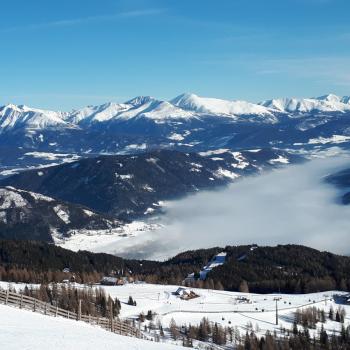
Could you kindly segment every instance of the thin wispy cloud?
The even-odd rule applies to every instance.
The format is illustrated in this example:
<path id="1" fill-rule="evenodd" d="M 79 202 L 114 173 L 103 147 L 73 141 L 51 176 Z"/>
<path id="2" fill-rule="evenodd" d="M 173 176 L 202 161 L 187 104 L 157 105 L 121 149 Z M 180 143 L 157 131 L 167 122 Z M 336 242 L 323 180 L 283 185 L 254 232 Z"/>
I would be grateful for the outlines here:
<path id="1" fill-rule="evenodd" d="M 258 75 L 290 77 L 294 78 L 307 79 L 327 84 L 329 86 L 350 86 L 350 67 L 349 69 L 350 56 L 321 56 L 319 55 L 303 57 L 287 57 L 277 58 L 261 57 L 249 54 L 235 55 L 237 56 L 228 55 L 221 57 L 213 57 L 209 59 L 199 60 L 198 63 L 206 65 L 216 66 L 219 65 L 227 67 L 240 67 L 245 70 Z"/>
<path id="2" fill-rule="evenodd" d="M 333 85 L 350 85 L 350 72 L 349 65 L 350 57 L 317 56 L 319 57 L 291 58 L 273 59 L 261 60 L 257 72 L 259 74 L 281 74 L 295 77 L 316 79 L 320 81 L 324 81 Z"/>
<path id="3" fill-rule="evenodd" d="M 47 22 L 37 23 L 20 26 L 15 26 L 1 29 L 0 32 L 5 33 L 23 30 L 33 30 L 54 27 L 62 27 L 71 26 L 90 23 L 96 22 L 100 22 L 118 20 L 130 18 L 143 17 L 157 15 L 165 12 L 165 9 L 159 8 L 152 8 L 154 9 L 149 9 L 128 11 L 111 14 L 99 15 L 68 19 L 61 19 Z"/>

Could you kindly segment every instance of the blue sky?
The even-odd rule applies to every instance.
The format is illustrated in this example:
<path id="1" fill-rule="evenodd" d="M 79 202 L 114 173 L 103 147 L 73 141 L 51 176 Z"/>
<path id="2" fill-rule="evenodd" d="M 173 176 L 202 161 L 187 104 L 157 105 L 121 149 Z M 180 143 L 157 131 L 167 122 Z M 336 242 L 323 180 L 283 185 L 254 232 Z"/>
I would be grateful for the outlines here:
<path id="1" fill-rule="evenodd" d="M 111 100 L 121 102 L 137 95 L 151 95 L 165 100 L 184 92 L 193 92 L 203 96 L 257 101 L 272 97 L 295 96 L 314 96 L 332 92 L 341 95 L 350 95 L 350 0 L 129 0 L 12 0 L 1 3 L 0 40 L 0 105 L 10 102 L 45 108 L 68 110 L 90 104 L 104 103 Z"/>

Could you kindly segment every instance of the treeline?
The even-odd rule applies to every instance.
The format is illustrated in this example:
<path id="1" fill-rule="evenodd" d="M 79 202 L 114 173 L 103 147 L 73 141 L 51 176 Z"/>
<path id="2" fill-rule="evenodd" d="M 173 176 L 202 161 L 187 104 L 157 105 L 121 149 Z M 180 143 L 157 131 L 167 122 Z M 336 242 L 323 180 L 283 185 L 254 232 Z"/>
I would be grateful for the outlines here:
<path id="1" fill-rule="evenodd" d="M 37 241 L 5 240 L 0 240 L 0 264 L 5 267 L 19 268 L 41 272 L 52 271 L 61 271 L 65 268 L 69 268 L 77 273 L 106 272 L 113 269 L 124 269 L 124 259 L 107 254 L 99 253 L 93 253 L 85 251 L 74 252 L 48 243 Z"/>
<path id="2" fill-rule="evenodd" d="M 67 267 L 74 274 L 76 282 L 85 283 L 98 282 L 103 275 L 124 276 L 131 276 L 136 280 L 141 280 L 150 283 L 155 283 L 181 285 L 187 275 L 193 272 L 197 274 L 216 254 L 224 250 L 227 254 L 226 264 L 214 268 L 207 276 L 206 281 L 196 280 L 190 282 L 194 287 L 235 291 L 263 293 L 281 292 L 286 293 L 307 293 L 331 290 L 350 291 L 350 257 L 336 255 L 297 245 L 281 245 L 274 247 L 236 246 L 218 247 L 184 252 L 164 262 L 159 262 L 146 260 L 126 259 L 107 254 L 98 254 L 85 251 L 74 252 L 44 242 L 0 240 L 0 276 L 2 280 L 38 283 L 60 282 L 67 277 L 62 271 Z"/>
<path id="3" fill-rule="evenodd" d="M 0 280 L 10 282 L 19 282 L 30 283 L 43 284 L 52 282 L 57 283 L 61 282 L 67 279 L 74 279 L 74 282 L 85 284 L 95 283 L 101 280 L 103 273 L 93 272 L 64 273 L 63 271 L 57 270 L 39 271 L 35 269 L 29 268 L 30 269 L 17 267 L 1 266 L 0 264 Z"/>

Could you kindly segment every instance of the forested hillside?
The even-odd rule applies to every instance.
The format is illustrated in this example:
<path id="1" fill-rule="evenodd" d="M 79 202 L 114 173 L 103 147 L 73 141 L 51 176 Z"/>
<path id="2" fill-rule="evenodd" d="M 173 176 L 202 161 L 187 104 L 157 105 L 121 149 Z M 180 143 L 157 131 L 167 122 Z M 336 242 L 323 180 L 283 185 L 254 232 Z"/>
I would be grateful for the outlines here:
<path id="1" fill-rule="evenodd" d="M 98 282 L 103 275 L 130 276 L 137 280 L 141 280 L 152 283 L 175 284 L 181 284 L 188 274 L 199 271 L 218 253 L 224 250 L 227 254 L 226 262 L 221 266 L 215 267 L 208 275 L 206 280 L 197 280 L 191 283 L 196 287 L 213 288 L 235 291 L 244 289 L 245 291 L 267 293 L 276 292 L 301 293 L 331 290 L 350 290 L 350 257 L 341 256 L 326 252 L 321 252 L 307 247 L 294 245 L 281 245 L 274 247 L 242 246 L 230 246 L 184 252 L 164 262 L 141 260 L 129 260 L 106 254 L 97 254 L 85 251 L 74 252 L 42 242 L 0 240 L 0 280 L 35 282 L 59 282 L 68 276 L 62 269 L 69 268 L 71 274 L 75 275 L 76 281 L 85 283 Z"/>

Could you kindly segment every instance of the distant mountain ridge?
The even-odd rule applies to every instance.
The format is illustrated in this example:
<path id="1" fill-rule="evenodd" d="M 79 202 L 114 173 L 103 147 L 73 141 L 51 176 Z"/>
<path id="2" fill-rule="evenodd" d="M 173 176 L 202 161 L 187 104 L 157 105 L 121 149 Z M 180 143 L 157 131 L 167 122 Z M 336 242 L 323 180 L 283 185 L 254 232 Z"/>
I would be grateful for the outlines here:
<path id="1" fill-rule="evenodd" d="M 350 104 L 350 100 L 349 96 L 339 97 L 333 94 L 326 95 L 314 98 L 287 98 L 267 100 L 260 103 L 260 105 L 279 111 L 283 113 L 308 113 L 313 111 L 326 112 L 345 112 L 349 111 Z"/>
<path id="2" fill-rule="evenodd" d="M 72 112 L 59 112 L 33 108 L 27 106 L 10 104 L 0 107 L 0 132 L 21 128 L 43 129 L 53 127 L 71 128 L 80 127 L 93 123 L 101 123 L 119 119 L 126 120 L 139 117 L 143 117 L 154 120 L 196 118 L 210 115 L 229 117 L 236 119 L 240 116 L 249 115 L 266 116 L 259 122 L 278 123 L 277 115 L 281 113 L 285 114 L 294 113 L 307 113 L 312 111 L 325 112 L 345 112 L 350 111 L 350 96 L 341 97 L 331 94 L 315 98 L 288 98 L 267 100 L 256 104 L 237 100 L 232 101 L 215 98 L 208 98 L 200 97 L 194 94 L 184 93 L 167 102 L 147 96 L 138 96 L 124 103 L 117 103 L 111 102 L 97 106 L 88 106 Z"/>
<path id="3" fill-rule="evenodd" d="M 233 152 L 227 149 L 218 150 L 203 152 L 199 154 L 165 150 L 140 153 L 135 155 L 106 155 L 93 158 L 88 158 L 65 164 L 26 171 L 16 175 L 11 176 L 0 181 L 0 186 L 10 186 L 29 191 L 36 192 L 65 201 L 86 206 L 98 212 L 129 220 L 136 218 L 142 218 L 159 210 L 159 201 L 169 200 L 203 189 L 209 189 L 224 185 L 241 176 L 258 173 L 264 169 L 268 169 L 285 164 L 300 161 L 299 157 L 282 151 L 267 149 L 237 152 Z"/>
<path id="4" fill-rule="evenodd" d="M 38 158 L 30 160 L 26 155 L 42 151 L 44 159 L 47 154 L 66 154 L 70 158 L 95 156 L 101 154 L 129 154 L 160 149 L 168 149 L 189 152 L 201 152 L 224 148 L 238 150 L 269 148 L 287 149 L 305 154 L 341 144 L 345 148 L 350 148 L 350 96 L 339 97 L 331 94 L 315 98 L 301 99 L 290 98 L 268 100 L 257 104 L 244 101 L 230 101 L 214 98 L 206 98 L 191 94 L 182 94 L 169 101 L 164 101 L 148 96 L 139 96 L 123 103 L 110 102 L 99 106 L 90 106 L 70 112 L 59 112 L 36 109 L 25 106 L 7 105 L 0 108 L 0 176 L 15 168 L 20 169 L 36 165 Z M 12 153 L 16 154 L 16 158 L 8 156 Z M 43 165 L 49 162 L 43 161 Z"/>

